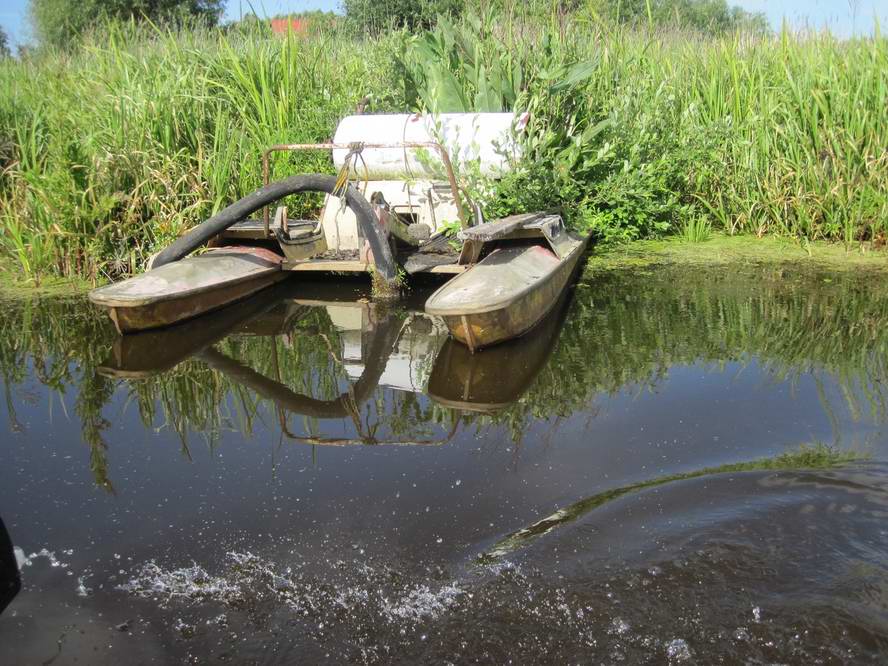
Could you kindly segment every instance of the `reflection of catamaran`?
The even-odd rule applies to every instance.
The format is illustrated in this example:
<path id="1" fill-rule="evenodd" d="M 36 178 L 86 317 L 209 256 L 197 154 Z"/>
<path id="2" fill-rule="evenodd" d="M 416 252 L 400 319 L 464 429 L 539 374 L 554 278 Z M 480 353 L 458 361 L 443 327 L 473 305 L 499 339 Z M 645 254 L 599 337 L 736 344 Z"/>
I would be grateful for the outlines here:
<path id="1" fill-rule="evenodd" d="M 515 130 L 520 125 L 511 114 L 482 114 L 427 116 L 350 116 L 340 122 L 333 143 L 273 146 L 262 157 L 266 185 L 193 229 L 156 256 L 147 273 L 92 291 L 90 299 L 107 310 L 121 333 L 164 327 L 242 300 L 294 273 L 372 274 L 378 294 L 397 294 L 399 270 L 409 275 L 424 273 L 453 278 L 426 303 L 427 312 L 441 316 L 453 335 L 473 350 L 522 335 L 545 317 L 567 285 L 588 241 L 567 231 L 558 215 L 535 213 L 485 223 L 480 210 L 459 187 L 451 160 L 453 154 L 461 165 L 473 162 L 482 174 L 494 177 L 504 171 L 518 151 Z M 308 174 L 268 183 L 270 155 L 277 151 L 331 150 L 339 176 Z M 321 192 L 327 195 L 318 221 L 290 219 L 283 205 L 271 217 L 268 206 L 289 196 L 306 192 Z M 455 250 L 445 232 L 458 220 L 462 245 Z M 188 256 L 208 243 L 214 246 L 201 255 Z M 264 208 L 262 220 L 248 217 Z"/>
<path id="2" fill-rule="evenodd" d="M 505 408 L 516 401 L 527 391 L 546 363 L 555 345 L 567 311 L 568 300 L 565 294 L 556 305 L 552 313 L 539 324 L 534 335 L 506 342 L 478 355 L 473 354 L 465 347 L 448 340 L 439 353 L 427 385 L 428 395 L 439 404 L 456 409 L 491 413 Z M 503 374 L 503 368 L 509 368 L 507 381 Z"/>
<path id="3" fill-rule="evenodd" d="M 526 391 L 547 359 L 564 318 L 562 306 L 541 325 L 537 335 L 504 345 L 487 354 L 473 355 L 466 348 L 448 341 L 442 320 L 416 309 L 406 310 L 368 301 L 336 298 L 335 287 L 314 284 L 314 289 L 279 286 L 248 302 L 252 313 L 246 316 L 247 307 L 224 309 L 195 321 L 139 335 L 117 337 L 111 356 L 99 370 L 108 377 L 139 379 L 167 371 L 188 358 L 194 358 L 276 406 L 285 432 L 285 414 L 297 414 L 318 419 L 349 419 L 357 424 L 356 412 L 379 388 L 402 393 L 424 393 L 444 406 L 465 410 L 491 412 L 508 406 Z M 281 356 L 296 339 L 313 338 L 327 348 L 322 357 L 341 369 L 340 395 L 323 400 L 293 391 L 281 375 Z M 272 371 L 269 377 L 213 346 L 228 335 L 269 338 Z M 501 365 L 520 357 L 517 373 L 504 382 Z M 364 443 L 379 440 L 365 433 L 357 438 Z M 324 314 L 321 320 L 312 315 Z"/>

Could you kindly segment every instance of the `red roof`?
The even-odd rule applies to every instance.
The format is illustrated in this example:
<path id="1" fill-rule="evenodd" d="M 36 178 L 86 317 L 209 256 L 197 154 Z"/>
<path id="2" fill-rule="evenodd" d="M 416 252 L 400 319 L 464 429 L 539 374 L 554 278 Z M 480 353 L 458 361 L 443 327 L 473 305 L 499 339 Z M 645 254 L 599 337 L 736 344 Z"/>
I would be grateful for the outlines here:
<path id="1" fill-rule="evenodd" d="M 292 18 L 277 18 L 275 19 L 271 19 L 271 29 L 275 34 L 284 35 L 289 31 L 296 33 L 303 33 L 307 30 L 308 22 L 306 19 Z"/>

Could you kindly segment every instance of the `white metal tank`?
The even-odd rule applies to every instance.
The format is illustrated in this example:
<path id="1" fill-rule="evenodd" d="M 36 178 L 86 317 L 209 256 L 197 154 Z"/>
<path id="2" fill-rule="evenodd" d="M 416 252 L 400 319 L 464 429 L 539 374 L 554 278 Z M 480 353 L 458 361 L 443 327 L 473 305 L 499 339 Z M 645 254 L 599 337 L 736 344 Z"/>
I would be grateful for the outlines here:
<path id="1" fill-rule="evenodd" d="M 483 175 L 496 177 L 508 169 L 509 160 L 519 157 L 519 146 L 515 136 L 526 126 L 526 118 L 512 113 L 453 113 L 434 115 L 407 114 L 346 116 L 338 126 L 333 141 L 338 144 L 362 143 L 371 144 L 418 142 L 438 142 L 443 144 L 456 168 L 476 160 Z M 363 162 L 358 158 L 356 166 L 359 177 L 363 176 L 364 162 L 368 169 L 370 178 L 378 180 L 423 178 L 437 180 L 446 180 L 439 155 L 435 149 L 422 150 L 398 148 L 365 148 L 362 153 Z M 348 150 L 333 150 L 334 165 L 341 169 Z"/>

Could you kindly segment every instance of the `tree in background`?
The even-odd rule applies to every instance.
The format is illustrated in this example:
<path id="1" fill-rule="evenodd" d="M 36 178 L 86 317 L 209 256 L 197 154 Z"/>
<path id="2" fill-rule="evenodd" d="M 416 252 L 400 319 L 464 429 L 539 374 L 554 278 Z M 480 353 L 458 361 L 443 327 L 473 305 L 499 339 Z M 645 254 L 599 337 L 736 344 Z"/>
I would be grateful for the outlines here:
<path id="1" fill-rule="evenodd" d="M 201 21 L 210 25 L 216 25 L 222 13 L 224 0 L 30 0 L 29 10 L 33 26 L 41 44 L 65 47 L 85 32 L 106 20 L 149 20 L 159 24 L 180 23 L 187 21 Z"/>
<path id="2" fill-rule="evenodd" d="M 10 57 L 11 53 L 8 42 L 8 37 L 4 30 L 0 26 L 0 58 Z"/>
<path id="3" fill-rule="evenodd" d="M 342 0 L 348 23 L 358 30 L 375 34 L 392 27 L 403 27 L 415 31 L 432 27 L 440 16 L 453 18 L 470 11 L 513 13 L 547 16 L 554 8 L 567 15 L 591 15 L 601 21 L 614 24 L 669 26 L 691 28 L 707 34 L 720 34 L 735 30 L 768 31 L 768 23 L 763 14 L 748 12 L 723 0 L 554 0 L 419 0 Z"/>
<path id="4" fill-rule="evenodd" d="M 375 34 L 392 27 L 405 27 L 410 30 L 426 29 L 434 25 L 439 15 L 455 17 L 462 13 L 467 4 L 465 0 L 343 0 L 343 5 L 348 23 L 357 29 Z"/>
<path id="5" fill-rule="evenodd" d="M 587 9 L 604 20 L 619 23 L 637 24 L 670 25 L 693 28 L 702 32 L 718 34 L 740 29 L 764 32 L 769 30 L 767 20 L 763 14 L 748 12 L 739 7 L 730 5 L 726 0 L 586 0 Z"/>

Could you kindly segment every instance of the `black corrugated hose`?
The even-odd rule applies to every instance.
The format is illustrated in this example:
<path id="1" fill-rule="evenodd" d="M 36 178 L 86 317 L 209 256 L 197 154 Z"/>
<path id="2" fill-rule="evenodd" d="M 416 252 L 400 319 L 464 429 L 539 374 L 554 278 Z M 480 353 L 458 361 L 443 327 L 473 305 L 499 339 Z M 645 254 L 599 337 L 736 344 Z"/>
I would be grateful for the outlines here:
<path id="1" fill-rule="evenodd" d="M 292 194 L 304 192 L 324 192 L 330 194 L 336 190 L 337 176 L 318 174 L 303 174 L 270 183 L 229 206 L 191 230 L 158 254 L 153 263 L 154 268 L 183 258 L 232 225 L 264 207 Z M 382 230 L 376 223 L 376 216 L 367 200 L 352 185 L 348 185 L 345 196 L 347 205 L 354 213 L 364 235 L 368 239 L 374 260 L 376 273 L 387 283 L 394 283 L 397 278 L 396 265 L 389 245 Z"/>

